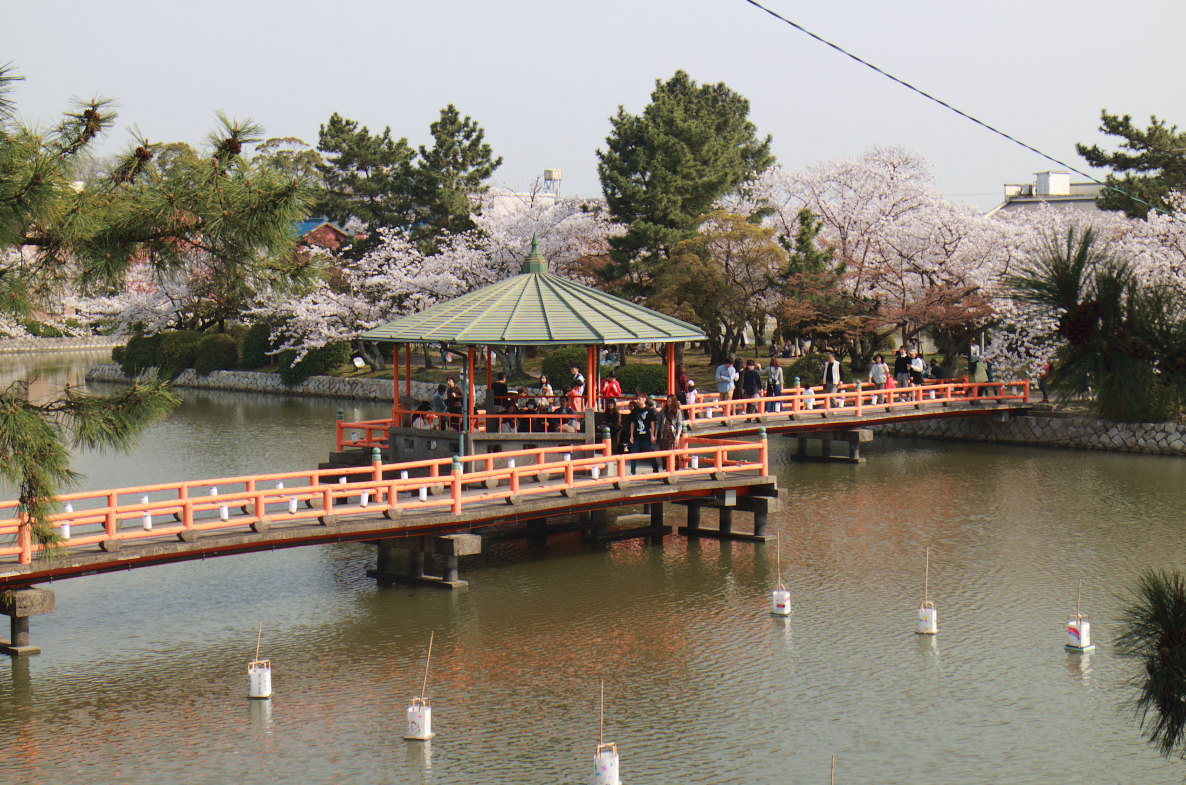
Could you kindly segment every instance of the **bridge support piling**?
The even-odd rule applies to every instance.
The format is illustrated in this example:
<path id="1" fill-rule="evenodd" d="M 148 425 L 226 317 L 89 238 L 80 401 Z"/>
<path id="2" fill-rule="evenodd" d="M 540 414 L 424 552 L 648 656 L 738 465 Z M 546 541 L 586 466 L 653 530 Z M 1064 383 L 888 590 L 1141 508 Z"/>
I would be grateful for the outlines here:
<path id="1" fill-rule="evenodd" d="M 860 443 L 872 441 L 873 433 L 871 429 L 863 428 L 846 428 L 848 429 L 808 431 L 786 434 L 796 440 L 795 460 L 852 463 L 864 463 L 865 459 L 860 454 Z M 832 441 L 846 442 L 848 446 L 848 456 L 832 454 Z M 808 440 L 817 440 L 821 442 L 820 456 L 808 455 L 806 449 Z"/>
<path id="2" fill-rule="evenodd" d="M 709 537 L 727 540 L 738 540 L 756 542 L 774 541 L 775 536 L 767 533 L 769 512 L 781 509 L 780 491 L 771 476 L 769 485 L 753 486 L 749 495 L 738 497 L 734 491 L 722 491 L 713 499 L 706 498 L 683 500 L 674 503 L 688 506 L 688 524 L 677 531 L 690 538 Z M 734 511 L 749 512 L 753 518 L 753 533 L 737 532 L 733 530 Z M 717 530 L 701 527 L 701 511 L 704 506 L 718 509 L 719 523 Z"/>
<path id="3" fill-rule="evenodd" d="M 0 614 L 10 616 L 11 640 L 0 640 L 0 653 L 18 657 L 40 654 L 41 648 L 30 644 L 30 628 L 29 617 L 54 612 L 54 591 L 35 588 L 16 589 L 5 596 L 0 596 Z"/>
<path id="4" fill-rule="evenodd" d="M 378 552 L 377 569 L 367 571 L 368 576 L 383 582 L 410 584 L 452 589 L 468 587 L 468 582 L 459 579 L 459 556 L 481 553 L 481 536 L 472 534 L 452 534 L 448 535 L 427 535 L 384 539 L 376 542 Z M 426 574 L 426 557 L 433 554 L 443 557 L 443 568 L 441 577 Z M 407 550 L 409 555 L 407 572 L 401 572 L 395 569 L 391 557 L 392 549 Z"/>

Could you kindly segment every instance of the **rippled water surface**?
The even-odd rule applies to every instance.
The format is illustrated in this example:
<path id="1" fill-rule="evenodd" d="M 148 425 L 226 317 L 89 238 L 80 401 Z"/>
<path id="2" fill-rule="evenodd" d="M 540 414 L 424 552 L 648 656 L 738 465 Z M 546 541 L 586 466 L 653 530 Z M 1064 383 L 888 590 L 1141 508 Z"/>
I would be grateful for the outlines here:
<path id="1" fill-rule="evenodd" d="M 775 547 L 668 537 L 662 544 L 631 541 L 597 548 L 566 534 L 543 542 L 487 541 L 483 555 L 462 559 L 465 592 L 377 586 L 364 576 L 375 555 L 367 545 L 342 544 L 208 560 L 56 582 L 57 612 L 31 621 L 40 656 L 0 663 L 0 721 L 7 781 L 34 783 L 588 783 L 598 734 L 597 682 L 606 680 L 605 737 L 619 744 L 625 783 L 824 783 L 834 752 L 838 783 L 1179 783 L 1186 763 L 1158 759 L 1120 708 L 1131 667 L 1114 657 L 1109 643 L 1122 594 L 1143 567 L 1179 567 L 1185 544 L 1186 460 L 907 440 L 877 440 L 862 467 L 790 463 L 790 440 L 774 440 L 773 459 L 789 505 L 770 522 L 781 535 L 782 576 L 792 592 L 795 613 L 785 620 L 765 612 L 775 573 Z M 345 404 L 348 417 L 381 416 L 383 406 L 183 391 L 186 404 L 128 457 L 80 455 L 86 488 L 314 466 L 330 451 L 335 410 Z M 429 632 L 437 635 L 429 678 L 436 738 L 427 745 L 402 741 L 406 701 L 419 690 Z M 1080 576 L 1099 649 L 1085 657 L 1065 653 L 1063 625 Z M 263 620 L 262 656 L 272 659 L 276 696 L 266 703 L 246 700 L 246 670 Z M 926 547 L 932 548 L 931 595 L 939 609 L 940 635 L 930 640 L 913 635 Z M 39 359 L 41 382 L 50 386 L 99 356 L 70 354 Z M 28 359 L 0 357 L 10 379 Z"/>

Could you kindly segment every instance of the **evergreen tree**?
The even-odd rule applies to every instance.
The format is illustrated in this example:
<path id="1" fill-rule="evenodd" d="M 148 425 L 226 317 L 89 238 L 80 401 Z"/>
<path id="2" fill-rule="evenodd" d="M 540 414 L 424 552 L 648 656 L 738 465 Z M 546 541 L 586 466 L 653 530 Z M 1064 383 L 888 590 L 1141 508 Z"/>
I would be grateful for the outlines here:
<path id="1" fill-rule="evenodd" d="M 410 228 L 414 237 L 425 252 L 432 252 L 439 237 L 448 234 L 459 234 L 477 228 L 472 217 L 479 212 L 480 206 L 475 198 L 487 190 L 485 182 L 502 163 L 502 157 L 494 157 L 490 145 L 484 142 L 484 129 L 468 116 L 462 117 L 453 104 L 441 109 L 439 120 L 430 125 L 433 142 L 431 150 L 420 145 L 415 166 L 410 177 L 413 219 Z"/>
<path id="2" fill-rule="evenodd" d="M 1186 184 L 1186 135 L 1154 116 L 1150 118 L 1150 126 L 1143 131 L 1133 125 L 1131 116 L 1110 115 L 1104 110 L 1101 115 L 1101 132 L 1120 139 L 1120 151 L 1108 152 L 1095 145 L 1076 144 L 1076 151 L 1093 166 L 1110 168 L 1112 172 L 1105 177 L 1105 183 L 1124 192 L 1105 189 L 1096 200 L 1101 210 L 1122 210 L 1131 218 L 1144 218 L 1152 206 L 1170 211 L 1173 207 L 1163 199 L 1172 190 L 1181 190 Z"/>
<path id="3" fill-rule="evenodd" d="M 355 245 L 348 254 L 353 258 L 359 258 L 378 242 L 378 230 L 382 228 L 407 227 L 409 220 L 409 185 L 410 167 L 414 152 L 405 139 L 392 140 L 390 127 L 385 128 L 382 134 L 372 135 L 366 127 L 335 112 L 326 124 L 320 125 L 318 148 L 324 159 L 318 167 L 324 189 L 311 210 L 343 226 L 353 215 L 367 225 L 370 235 L 366 242 Z"/>
<path id="4" fill-rule="evenodd" d="M 677 243 L 695 236 L 700 218 L 712 211 L 715 202 L 772 165 L 771 138 L 757 139 L 755 126 L 748 120 L 749 101 L 722 83 L 700 86 L 681 69 L 667 82 L 657 81 L 651 100 L 640 117 L 619 108 L 604 150 L 598 150 L 598 173 L 611 215 L 628 230 L 624 236 L 611 238 L 611 262 L 600 271 L 606 280 L 618 282 L 629 295 L 648 295 L 653 291 L 652 268 L 663 260 Z"/>
<path id="5" fill-rule="evenodd" d="M 221 277 L 282 282 L 303 272 L 293 249 L 292 223 L 304 216 L 308 188 L 294 179 L 251 164 L 241 156 L 242 148 L 258 136 L 258 127 L 221 118 L 204 157 L 177 155 L 164 169 L 153 162 L 159 147 L 139 138 L 133 149 L 113 162 L 105 175 L 76 190 L 72 185 L 79 161 L 117 118 L 108 99 L 77 102 L 54 129 L 46 130 L 20 125 L 8 93 L 16 78 L 10 66 L 0 66 L 0 315 L 19 315 L 36 306 L 54 307 L 63 291 L 83 286 L 118 287 L 131 267 L 141 264 L 163 276 L 184 273 L 197 264 Z M 166 415 L 180 399 L 162 383 L 136 383 L 111 396 L 88 396 L 68 388 L 55 401 L 32 403 L 22 382 L 0 392 L 0 478 L 16 489 L 35 540 L 46 545 L 57 541 L 50 520 L 58 490 L 76 476 L 70 470 L 69 445 L 124 448 L 146 427 Z"/>

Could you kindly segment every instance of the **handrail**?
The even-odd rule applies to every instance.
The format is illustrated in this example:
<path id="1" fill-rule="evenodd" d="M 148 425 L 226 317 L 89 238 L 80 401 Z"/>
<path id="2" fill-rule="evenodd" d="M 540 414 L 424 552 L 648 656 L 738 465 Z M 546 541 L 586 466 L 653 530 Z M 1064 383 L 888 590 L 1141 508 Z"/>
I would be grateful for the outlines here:
<path id="1" fill-rule="evenodd" d="M 61 504 L 95 504 L 78 510 L 68 509 L 50 516 L 51 523 L 71 546 L 98 545 L 108 550 L 122 542 L 174 536 L 190 542 L 201 532 L 308 521 L 341 514 L 386 513 L 390 518 L 407 511 L 439 509 L 461 514 L 467 506 L 499 500 L 608 487 L 626 480 L 625 461 L 638 458 L 660 460 L 665 470 L 645 475 L 648 480 L 669 480 L 721 472 L 758 471 L 764 476 L 769 472 L 767 442 L 714 440 L 692 437 L 675 449 L 614 456 L 610 441 L 555 446 L 389 464 L 377 460 L 366 466 L 221 478 L 70 493 L 57 497 Z M 43 546 L 33 544 L 17 500 L 0 502 L 0 508 L 15 517 L 0 519 L 0 557 L 16 555 L 20 564 L 28 565 Z M 168 494 L 170 498 L 149 499 L 150 494 Z M 121 504 L 120 496 L 140 497 Z M 552 473 L 564 480 L 548 482 Z M 744 455 L 757 452 L 756 460 Z"/>

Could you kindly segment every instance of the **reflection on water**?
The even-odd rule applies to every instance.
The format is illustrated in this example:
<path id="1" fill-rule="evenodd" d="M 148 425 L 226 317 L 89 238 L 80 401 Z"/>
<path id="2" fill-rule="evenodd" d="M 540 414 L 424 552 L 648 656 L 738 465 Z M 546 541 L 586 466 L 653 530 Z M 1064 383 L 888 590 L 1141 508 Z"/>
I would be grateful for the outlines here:
<path id="1" fill-rule="evenodd" d="M 461 560 L 470 589 L 456 592 L 377 586 L 363 575 L 375 556 L 365 544 L 344 544 L 213 559 L 57 582 L 57 612 L 32 620 L 41 657 L 11 661 L 11 676 L 0 679 L 0 727 L 8 742 L 5 772 L 14 782 L 242 782 L 547 783 L 588 781 L 598 730 L 597 682 L 606 683 L 605 738 L 619 744 L 624 782 L 768 783 L 825 782 L 831 753 L 837 754 L 839 781 L 869 783 L 1178 782 L 1181 764 L 1159 760 L 1118 708 L 1129 671 L 1108 644 L 1124 590 L 1143 567 L 1175 567 L 1186 543 L 1179 512 L 1186 501 L 1186 463 L 1175 459 L 900 440 L 876 442 L 864 466 L 793 465 L 783 440 L 772 441 L 776 471 L 789 494 L 787 511 L 770 516 L 795 611 L 785 619 L 767 613 L 776 562 L 769 546 L 667 537 L 661 545 L 632 541 L 593 548 L 571 533 L 546 541 L 487 541 L 484 554 Z M 150 433 L 133 457 L 79 456 L 88 486 L 313 466 L 329 453 L 336 402 L 189 393 L 182 411 Z M 403 742 L 406 703 L 420 688 L 428 633 L 437 634 L 428 684 L 437 736 L 430 744 Z M 1065 620 L 1080 577 L 1099 648 L 1086 656 L 1065 653 Z M 259 622 L 264 621 L 261 655 L 273 661 L 275 698 L 247 701 L 247 671 Z M 932 548 L 930 592 L 940 616 L 938 637 L 914 635 L 925 548 Z M 379 416 L 378 404 L 352 416 Z"/>

